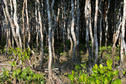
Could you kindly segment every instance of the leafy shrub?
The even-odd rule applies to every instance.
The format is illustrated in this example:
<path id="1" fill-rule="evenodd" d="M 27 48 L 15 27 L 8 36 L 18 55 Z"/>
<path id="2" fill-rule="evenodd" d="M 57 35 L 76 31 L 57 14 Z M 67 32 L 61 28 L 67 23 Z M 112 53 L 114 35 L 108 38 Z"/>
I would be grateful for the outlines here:
<path id="1" fill-rule="evenodd" d="M 71 71 L 73 72 L 70 74 L 68 74 L 68 78 L 70 79 L 72 84 L 121 84 L 121 81 L 118 77 L 118 70 L 113 70 L 112 67 L 112 60 L 107 60 L 106 65 L 107 66 L 104 66 L 101 64 L 98 66 L 96 63 L 92 69 L 92 73 L 90 74 L 87 73 L 87 71 L 82 69 L 81 71 L 81 67 L 77 65 L 75 68 L 75 71 Z M 85 66 L 86 65 L 82 66 L 85 67 Z"/>
<path id="2" fill-rule="evenodd" d="M 30 53 L 30 49 L 25 49 L 23 50 L 19 48 L 13 49 L 15 48 L 11 48 L 8 50 L 8 54 L 12 56 L 9 57 L 12 59 L 14 59 L 11 63 L 12 68 L 13 66 L 12 70 L 13 71 L 11 71 L 4 69 L 3 70 L 0 76 L 0 83 L 6 84 L 5 83 L 9 84 L 13 84 L 11 83 L 15 80 L 17 83 L 22 84 L 32 84 L 30 83 L 37 84 L 44 84 L 45 81 L 43 80 L 45 80 L 43 74 L 35 73 L 28 65 L 27 67 L 28 60 L 29 62 Z"/>
<path id="3" fill-rule="evenodd" d="M 105 63 L 107 60 L 108 59 L 113 59 L 112 56 L 112 46 L 102 46 L 101 48 L 100 46 L 99 56 L 100 54 L 99 59 L 100 64 L 101 63 Z M 117 65 L 119 60 L 120 60 L 119 53 L 119 46 L 117 44 L 116 51 L 114 57 L 115 57 L 114 61 Z M 102 59 L 101 60 L 101 58 L 102 58 Z"/>
<path id="4" fill-rule="evenodd" d="M 28 67 L 23 69 L 19 68 L 18 68 L 14 70 L 11 72 L 9 70 L 3 69 L 3 70 L 0 76 L 0 83 L 4 83 L 2 84 L 6 83 L 11 84 L 15 78 L 17 82 L 21 84 L 28 84 L 32 83 L 37 84 L 44 84 L 45 80 L 44 82 L 44 76 L 41 74 L 36 73 L 32 71 L 29 67 Z"/>

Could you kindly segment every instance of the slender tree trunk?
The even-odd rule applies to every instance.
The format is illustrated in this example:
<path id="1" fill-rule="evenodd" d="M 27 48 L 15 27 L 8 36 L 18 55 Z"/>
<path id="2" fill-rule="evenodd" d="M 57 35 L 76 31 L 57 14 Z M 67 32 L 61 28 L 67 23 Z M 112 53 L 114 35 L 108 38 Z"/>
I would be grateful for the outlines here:
<path id="1" fill-rule="evenodd" d="M 42 63 L 44 54 L 43 47 L 43 29 L 41 17 L 40 10 L 40 2 L 41 1 L 37 0 L 38 6 L 39 4 L 38 9 L 38 14 L 39 20 L 40 32 L 40 43 L 41 41 L 40 46 L 41 44 L 40 50 L 40 54 L 41 62 L 41 66 L 42 68 Z"/>
<path id="2" fill-rule="evenodd" d="M 96 0 L 95 5 L 95 11 L 94 24 L 94 42 L 95 46 L 94 44 L 95 48 L 95 64 L 97 62 L 98 56 L 98 44 L 97 31 L 97 22 L 98 18 L 97 20 L 98 16 L 98 0 Z"/>
<path id="3" fill-rule="evenodd" d="M 80 23 L 79 25 L 80 19 L 80 9 L 79 5 L 80 7 L 79 3 L 80 5 L 79 1 L 81 0 L 77 0 L 77 12 L 76 10 L 77 17 L 77 21 L 76 32 L 77 36 L 76 34 L 77 38 L 77 49 L 76 47 L 77 51 L 77 57 L 78 59 L 77 60 L 80 64 L 81 60 L 79 52 L 79 33 L 80 25 L 79 27 Z"/>
<path id="4" fill-rule="evenodd" d="M 114 61 L 115 57 L 114 57 L 116 49 L 116 44 L 120 34 L 121 24 L 122 26 L 121 18 L 120 16 L 120 19 L 117 25 L 118 30 L 117 28 L 116 31 L 113 36 L 113 40 L 112 53 L 113 65 L 114 67 L 115 65 L 115 61 L 114 63 L 115 59 Z"/>
<path id="5" fill-rule="evenodd" d="M 71 27 L 70 29 L 71 25 L 70 24 L 71 18 L 69 16 L 67 23 L 68 24 L 67 27 L 68 25 L 67 30 L 67 37 L 70 41 L 70 45 L 69 56 L 71 56 L 73 49 L 73 40 L 71 34 Z"/>
<path id="6" fill-rule="evenodd" d="M 23 4 L 22 13 L 22 26 L 23 24 L 22 29 L 22 35 L 23 39 L 22 37 L 23 41 L 23 48 L 25 48 L 25 24 L 24 15 L 25 17 L 24 13 L 25 7 L 25 2 L 26 4 L 25 0 L 24 0 Z"/>
<path id="7" fill-rule="evenodd" d="M 65 36 L 66 28 L 65 30 L 66 26 L 66 18 L 65 13 L 66 15 L 66 9 L 64 5 L 63 10 L 62 16 L 63 20 L 63 25 L 62 29 L 63 33 L 62 32 L 63 36 L 63 43 L 64 47 L 63 45 L 64 49 L 64 53 L 66 50 L 66 45 L 65 40 Z M 64 3 L 65 3 L 65 2 L 64 1 Z"/>
<path id="8" fill-rule="evenodd" d="M 105 23 L 106 27 L 105 30 L 106 28 L 105 33 L 105 46 L 107 46 L 108 38 L 108 12 L 110 5 L 110 1 L 108 0 L 108 3 L 107 8 L 105 12 L 106 12 Z M 107 2 L 106 3 L 107 5 Z"/>
<path id="9" fill-rule="evenodd" d="M 18 22 L 17 13 L 17 1 L 15 0 L 13 0 L 14 12 L 14 23 L 16 27 L 16 33 L 18 37 L 19 41 L 19 45 L 21 49 L 22 47 L 22 43 L 20 34 L 20 30 Z"/>
<path id="10" fill-rule="evenodd" d="M 76 37 L 74 29 L 75 29 L 75 23 L 74 10 L 74 2 L 75 1 L 71 0 L 71 13 L 72 17 L 71 26 L 71 34 L 74 42 L 73 51 L 73 55 L 72 59 L 75 63 L 76 59 L 76 48 L 77 44 Z"/>
<path id="11" fill-rule="evenodd" d="M 14 22 L 10 16 L 8 9 L 7 1 L 5 0 L 4 0 L 5 8 L 4 10 L 4 6 L 3 8 L 3 12 L 5 9 L 5 12 L 8 20 L 9 20 L 11 27 L 12 34 L 16 43 L 17 47 L 19 44 L 18 39 L 17 39 L 15 30 L 15 26 Z"/>
<path id="12" fill-rule="evenodd" d="M 69 41 L 70 39 L 70 47 L 69 54 L 70 56 L 73 50 L 73 43 L 72 38 L 70 34 L 70 28 L 67 28 L 67 30 L 68 36 L 67 34 Z"/>
<path id="13" fill-rule="evenodd" d="M 26 4 L 25 2 L 26 10 L 25 8 L 26 16 L 27 21 L 26 19 L 26 21 L 27 25 L 26 23 L 26 28 L 28 35 L 27 34 L 28 38 L 28 42 L 27 45 L 29 49 L 30 47 L 30 38 L 31 40 L 30 35 L 31 37 L 30 33 L 29 20 L 28 13 L 27 0 L 25 0 Z"/>
<path id="14" fill-rule="evenodd" d="M 52 63 L 52 47 L 51 46 L 52 42 L 51 44 L 52 39 L 51 41 L 52 37 L 52 25 L 50 11 L 49 0 L 46 0 L 47 7 L 48 19 L 48 28 L 49 26 L 48 31 L 48 42 L 49 54 L 49 58 L 48 65 L 49 75 L 48 73 L 49 80 L 52 80 L 52 67 L 51 69 Z"/>
<path id="15" fill-rule="evenodd" d="M 87 52 L 89 56 L 89 68 L 91 69 L 92 65 L 91 61 L 92 59 L 93 51 L 91 55 L 91 52 L 89 44 L 89 33 L 90 33 L 90 35 L 92 43 L 93 44 L 93 37 L 91 23 L 91 1 L 90 0 L 86 0 L 85 5 L 85 13 L 86 27 L 86 43 L 87 47 L 86 45 L 87 49 Z M 93 46 L 92 47 L 92 52 L 93 50 Z M 89 32 L 89 31 L 90 31 L 90 32 Z"/>
<path id="16" fill-rule="evenodd" d="M 103 23 L 102 25 L 103 20 L 102 22 L 103 18 L 102 8 L 102 4 L 103 6 L 102 1 L 100 1 L 100 5 L 99 9 L 100 15 L 100 43 L 99 41 L 100 45 L 99 47 L 103 46 L 102 45 L 102 34 L 103 30 L 102 32 L 103 28 L 102 27 Z"/>
<path id="17" fill-rule="evenodd" d="M 54 63 L 56 59 L 57 61 L 57 56 L 56 58 L 55 53 L 54 42 L 55 44 L 54 34 L 55 30 L 54 27 L 56 27 L 56 18 L 53 7 L 54 7 L 54 4 L 55 0 L 52 0 L 51 8 L 52 12 L 52 16 L 54 19 L 55 20 L 53 25 L 54 25 L 53 29 L 52 30 L 52 54 L 54 58 Z"/>
<path id="18" fill-rule="evenodd" d="M 4 24 L 4 28 L 6 36 L 6 49 L 10 48 L 9 47 L 9 22 L 8 22 L 6 14 L 4 8 L 3 10 L 5 23 Z"/>
<path id="19" fill-rule="evenodd" d="M 124 0 L 123 13 L 122 23 L 121 34 L 121 49 L 120 53 L 121 55 L 121 61 L 120 62 L 122 63 L 120 63 L 122 66 L 125 60 L 123 59 L 126 58 L 126 57 L 123 56 L 126 56 L 125 53 L 126 55 L 125 50 L 125 45 L 124 47 L 125 43 L 125 39 L 124 41 L 125 35 L 125 29 L 126 15 L 126 0 Z"/>
<path id="20" fill-rule="evenodd" d="M 10 0 L 10 3 L 11 13 L 10 17 L 11 16 L 12 19 L 13 17 L 13 7 L 12 0 Z M 11 39 L 11 43 L 13 44 L 11 44 L 14 49 L 14 37 L 12 35 Z"/>
<path id="21" fill-rule="evenodd" d="M 39 23 L 38 18 L 38 9 L 37 2 L 35 2 L 35 15 L 36 27 L 36 47 L 38 50 L 39 44 L 39 40 L 38 42 L 39 38 L 39 31 L 38 33 L 39 29 L 39 25 L 38 21 Z"/>

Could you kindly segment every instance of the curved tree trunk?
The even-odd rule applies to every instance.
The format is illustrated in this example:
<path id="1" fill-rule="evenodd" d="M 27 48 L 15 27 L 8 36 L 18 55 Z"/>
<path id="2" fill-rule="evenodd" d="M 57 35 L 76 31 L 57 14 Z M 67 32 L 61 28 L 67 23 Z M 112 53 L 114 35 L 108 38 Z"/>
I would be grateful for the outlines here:
<path id="1" fill-rule="evenodd" d="M 5 10 L 5 14 L 6 14 L 8 20 L 9 20 L 11 27 L 12 34 L 16 43 L 17 46 L 19 46 L 18 37 L 17 39 L 15 28 L 16 28 L 13 20 L 10 16 L 8 8 L 7 2 L 8 1 L 4 0 L 5 8 L 5 9 L 3 7 L 3 12 Z"/>
<path id="2" fill-rule="evenodd" d="M 14 12 L 14 23 L 16 27 L 16 36 L 17 34 L 19 41 L 19 45 L 21 49 L 22 47 L 22 43 L 20 34 L 20 30 L 18 22 L 17 13 L 17 1 L 15 0 L 13 0 Z"/>
<path id="3" fill-rule="evenodd" d="M 74 2 L 75 1 L 71 0 L 71 13 L 72 17 L 71 26 L 71 33 L 74 43 L 73 50 L 72 54 L 73 53 L 72 61 L 73 60 L 75 63 L 76 59 L 76 50 L 77 44 L 75 32 L 74 29 L 75 31 L 75 23 L 74 10 Z"/>

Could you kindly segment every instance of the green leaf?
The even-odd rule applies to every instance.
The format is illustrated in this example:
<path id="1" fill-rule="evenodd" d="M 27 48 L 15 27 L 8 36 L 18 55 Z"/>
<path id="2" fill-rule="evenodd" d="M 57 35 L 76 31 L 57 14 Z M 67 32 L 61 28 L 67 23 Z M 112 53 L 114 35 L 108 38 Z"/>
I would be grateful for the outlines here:
<path id="1" fill-rule="evenodd" d="M 118 75 L 118 70 L 117 70 L 113 72 L 114 75 Z"/>
<path id="2" fill-rule="evenodd" d="M 80 66 L 78 65 L 76 65 L 75 68 L 75 70 L 78 70 L 76 71 L 80 70 Z"/>
<path id="3" fill-rule="evenodd" d="M 94 78 L 91 77 L 88 79 L 89 83 L 87 84 L 96 84 Z"/>
<path id="4" fill-rule="evenodd" d="M 107 68 L 110 70 L 112 70 L 112 62 L 113 64 L 112 60 L 107 60 Z"/>
<path id="5" fill-rule="evenodd" d="M 116 79 L 113 81 L 112 82 L 111 84 L 122 84 L 120 79 Z"/>
<path id="6" fill-rule="evenodd" d="M 100 80 L 97 79 L 96 82 L 96 84 L 101 84 Z"/>
<path id="7" fill-rule="evenodd" d="M 99 65 L 100 69 L 103 69 L 104 68 L 102 64 Z"/>
<path id="8" fill-rule="evenodd" d="M 16 76 L 16 71 L 13 71 L 12 76 L 14 79 Z"/>
<path id="9" fill-rule="evenodd" d="M 109 84 L 109 81 L 106 76 L 104 80 L 103 79 L 104 84 Z"/>
<path id="10" fill-rule="evenodd" d="M 68 77 L 72 82 L 74 80 L 74 76 L 70 74 L 69 73 Z"/>
<path id="11" fill-rule="evenodd" d="M 93 70 L 94 73 L 97 73 L 98 66 L 99 65 L 95 64 L 92 70 Z"/>
<path id="12" fill-rule="evenodd" d="M 86 80 L 88 77 L 88 75 L 87 74 L 83 74 L 81 75 L 80 76 L 80 81 L 82 82 L 86 82 Z"/>
<path id="13" fill-rule="evenodd" d="M 86 68 L 86 64 L 81 64 L 81 67 L 85 69 Z"/>
<path id="14" fill-rule="evenodd" d="M 112 60 L 107 60 L 107 66 L 112 66 L 112 62 L 113 64 Z"/>
<path id="15" fill-rule="evenodd" d="M 75 72 L 72 70 L 72 74 L 73 76 Z"/>

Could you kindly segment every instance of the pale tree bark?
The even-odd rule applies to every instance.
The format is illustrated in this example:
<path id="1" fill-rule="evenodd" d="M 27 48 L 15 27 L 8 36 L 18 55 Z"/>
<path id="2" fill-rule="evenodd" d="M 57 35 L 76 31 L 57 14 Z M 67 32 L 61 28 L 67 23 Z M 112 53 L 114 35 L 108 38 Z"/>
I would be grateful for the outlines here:
<path id="1" fill-rule="evenodd" d="M 105 25 L 106 28 L 105 29 L 105 46 L 107 46 L 108 38 L 108 12 L 110 5 L 110 1 L 108 0 L 108 3 L 107 8 L 105 12 L 106 12 L 105 23 L 106 27 Z M 107 5 L 107 2 L 106 3 Z"/>
<path id="2" fill-rule="evenodd" d="M 26 23 L 26 27 L 28 39 L 27 47 L 30 48 L 30 38 L 31 40 L 30 35 L 31 37 L 30 33 L 29 20 L 28 13 L 27 0 L 25 0 L 26 4 L 25 2 L 26 10 L 25 8 L 26 16 L 26 20 L 27 18 Z"/>
<path id="3" fill-rule="evenodd" d="M 12 15 L 10 15 L 12 19 L 14 12 L 13 14 L 14 9 L 13 11 L 13 5 L 12 0 L 10 0 L 10 3 L 11 13 L 10 14 Z"/>
<path id="4" fill-rule="evenodd" d="M 38 21 L 39 23 L 38 18 L 38 5 L 36 1 L 35 3 L 35 16 L 36 28 L 35 26 L 36 30 L 36 46 L 37 50 L 39 46 L 39 25 Z"/>
<path id="5" fill-rule="evenodd" d="M 112 53 L 113 65 L 114 67 L 115 65 L 115 61 L 114 63 L 115 59 L 114 61 L 115 58 L 114 56 L 115 54 L 116 48 L 116 44 L 120 34 L 120 31 L 122 23 L 121 20 L 122 20 L 121 16 L 120 16 L 120 18 L 117 24 L 116 25 L 116 29 L 114 34 L 113 35 L 113 40 Z M 118 12 L 120 13 L 119 15 L 121 15 L 121 13 L 122 12 Z"/>
<path id="6" fill-rule="evenodd" d="M 67 28 L 67 37 L 70 41 L 70 45 L 69 56 L 70 56 L 73 50 L 73 43 L 72 38 L 70 34 L 70 28 Z"/>
<path id="7" fill-rule="evenodd" d="M 89 22 L 89 26 L 90 36 L 92 45 L 91 48 L 92 46 L 91 52 L 91 57 L 92 55 L 91 60 L 92 61 L 93 60 L 94 52 L 94 38 L 93 33 L 92 22 L 91 18 L 92 20 L 91 13 L 91 1 L 89 4 L 89 13 L 90 11 L 89 15 L 90 13 L 89 17 L 90 15 Z"/>
<path id="8" fill-rule="evenodd" d="M 69 41 L 70 39 L 70 45 L 69 56 L 71 56 L 73 49 L 73 44 L 74 46 L 73 40 L 71 34 L 71 27 L 70 20 L 71 22 L 71 17 L 68 17 L 67 25 L 68 23 L 67 28 L 67 37 Z"/>
<path id="9" fill-rule="evenodd" d="M 100 40 L 99 44 L 100 46 L 99 47 L 103 46 L 102 45 L 102 34 L 103 30 L 102 32 L 103 28 L 102 27 L 103 23 L 102 25 L 103 20 L 102 22 L 103 18 L 102 8 L 102 4 L 103 6 L 102 1 L 100 1 L 99 9 L 100 15 Z"/>
<path id="10" fill-rule="evenodd" d="M 38 15 L 39 21 L 39 25 L 40 29 L 39 27 L 40 31 L 40 40 L 41 44 L 40 42 L 41 47 L 40 48 L 40 52 L 41 64 L 40 66 L 42 67 L 43 58 L 44 54 L 43 49 L 43 29 L 41 17 L 40 8 L 40 1 L 38 0 L 36 0 L 38 4 Z"/>
<path id="11" fill-rule="evenodd" d="M 13 7 L 12 0 L 10 0 L 10 3 L 11 13 L 10 17 L 11 16 L 12 19 L 13 17 Z M 14 39 L 12 35 L 11 40 L 11 44 L 14 49 Z"/>
<path id="12" fill-rule="evenodd" d="M 47 7 L 48 19 L 48 42 L 49 54 L 48 67 L 49 73 L 48 74 L 49 80 L 52 80 L 52 48 L 51 44 L 53 43 L 51 43 L 52 37 L 52 24 L 50 11 L 49 0 L 46 0 Z M 51 83 L 50 82 L 50 84 L 51 84 Z"/>
<path id="13" fill-rule="evenodd" d="M 89 55 L 89 17 L 90 13 L 89 15 L 90 11 L 89 13 L 88 8 L 90 1 L 88 0 L 86 0 L 85 7 L 85 14 L 86 26 L 86 42 L 87 52 Z M 88 3 L 88 1 L 89 1 L 89 2 Z"/>
<path id="14" fill-rule="evenodd" d="M 119 64 L 123 65 L 125 60 L 123 59 L 126 58 L 126 57 L 123 56 L 126 56 L 125 53 L 126 55 L 125 48 L 125 44 L 126 46 L 125 42 L 124 37 L 125 39 L 125 29 L 126 15 L 126 0 L 124 0 L 123 13 L 122 23 L 121 34 L 121 51 L 120 49 L 121 61 L 120 60 L 121 63 Z"/>
<path id="15" fill-rule="evenodd" d="M 92 65 L 92 61 L 91 63 L 93 52 L 93 42 L 94 42 L 92 30 L 91 23 L 91 1 L 90 0 L 86 0 L 85 5 L 85 13 L 86 27 L 86 43 L 87 47 L 86 45 L 87 49 L 87 52 L 89 56 L 89 67 L 91 70 Z M 92 43 L 92 53 L 89 52 L 91 52 L 89 44 L 89 33 L 90 33 L 90 35 Z M 90 31 L 90 32 L 89 32 L 89 31 Z"/>
<path id="16" fill-rule="evenodd" d="M 19 41 L 19 45 L 21 49 L 22 47 L 22 43 L 20 34 L 20 30 L 18 22 L 17 13 L 17 1 L 15 0 L 13 0 L 14 12 L 14 23 L 16 27 L 16 36 L 17 34 Z"/>
<path id="17" fill-rule="evenodd" d="M 19 45 L 18 38 L 17 39 L 15 28 L 16 28 L 13 20 L 10 16 L 7 3 L 7 0 L 4 0 L 5 8 L 6 9 L 2 8 L 4 9 L 8 20 L 9 20 L 11 27 L 12 34 L 16 43 L 17 47 Z"/>
<path id="18" fill-rule="evenodd" d="M 75 63 L 76 61 L 76 50 L 77 42 L 75 33 L 74 29 L 75 31 L 75 22 L 74 11 L 75 5 L 74 7 L 74 2 L 75 1 L 71 0 L 71 14 L 72 18 L 71 25 L 71 33 L 74 44 L 73 49 L 73 53 L 72 51 L 73 55 L 72 59 Z"/>
<path id="19" fill-rule="evenodd" d="M 98 58 L 98 44 L 97 31 L 97 26 L 98 14 L 98 0 L 96 0 L 95 5 L 95 11 L 94 24 L 94 41 L 95 53 L 95 58 L 94 63 L 96 63 Z"/>
<path id="20" fill-rule="evenodd" d="M 25 48 L 25 18 L 24 20 L 25 13 L 24 15 L 25 7 L 25 2 L 26 4 L 25 0 L 24 0 L 23 4 L 22 13 L 22 35 L 23 39 L 22 37 L 23 43 L 23 48 Z"/>
<path id="21" fill-rule="evenodd" d="M 54 63 L 57 58 L 55 55 L 55 50 L 54 45 L 55 41 L 54 36 L 54 31 L 55 31 L 54 27 L 56 27 L 56 19 L 57 19 L 54 12 L 54 8 L 53 10 L 55 0 L 52 0 L 51 6 L 52 16 L 54 19 L 55 20 L 53 25 L 52 32 L 52 54 L 54 58 Z"/>

